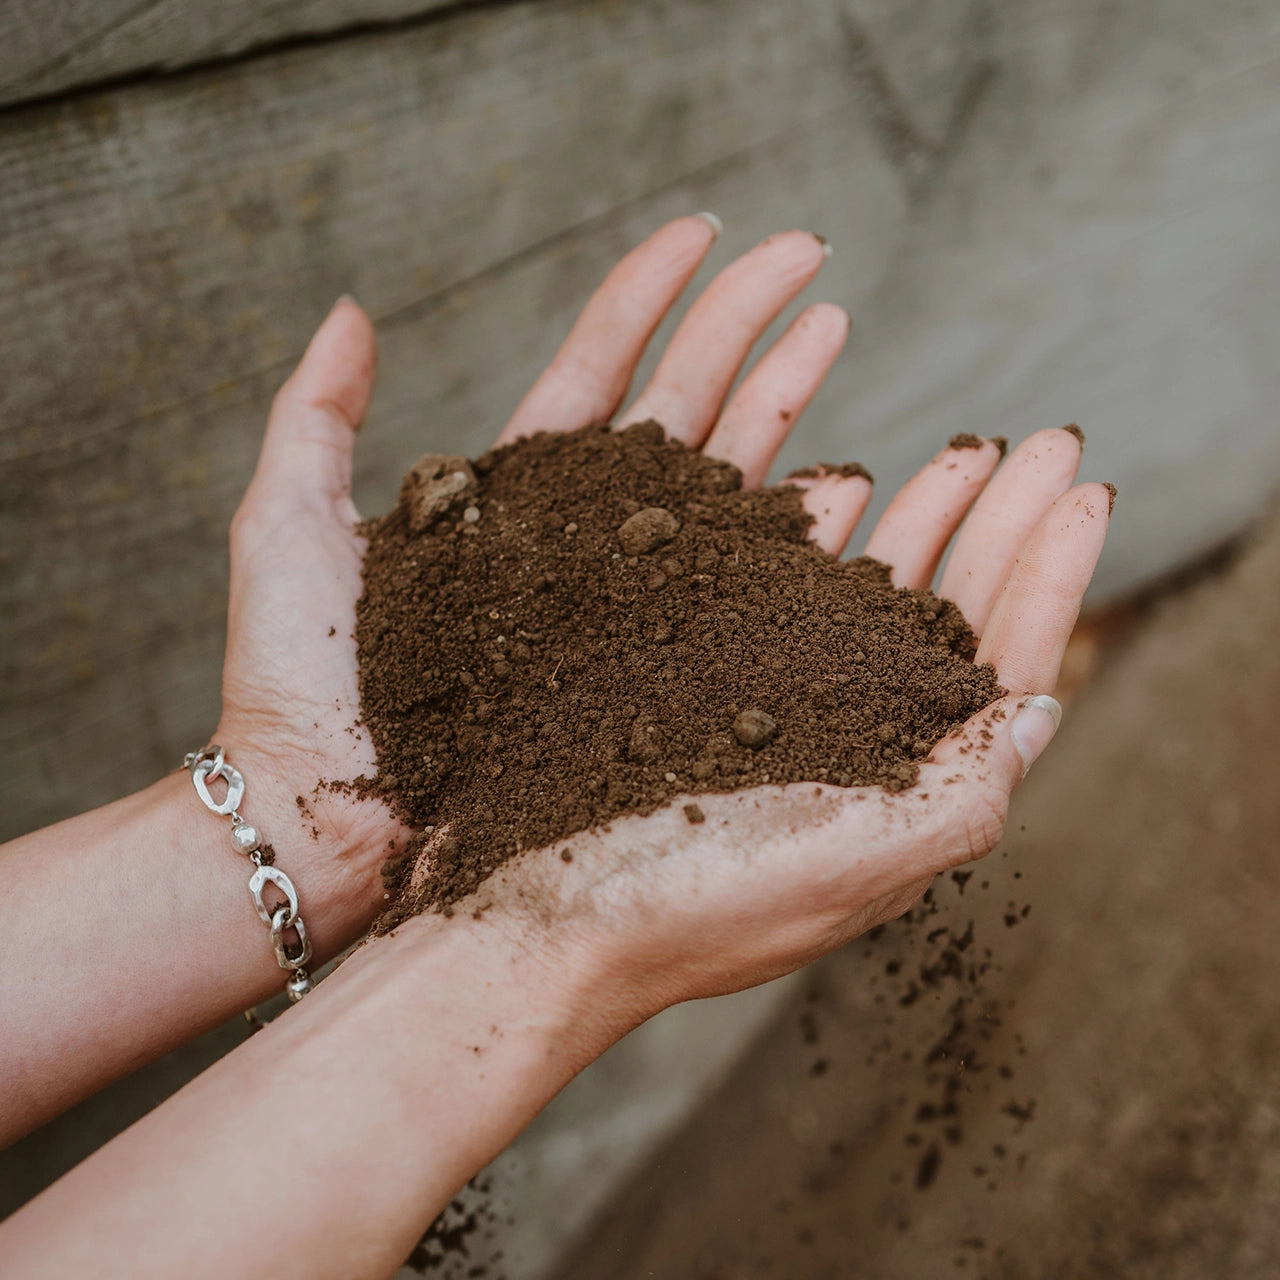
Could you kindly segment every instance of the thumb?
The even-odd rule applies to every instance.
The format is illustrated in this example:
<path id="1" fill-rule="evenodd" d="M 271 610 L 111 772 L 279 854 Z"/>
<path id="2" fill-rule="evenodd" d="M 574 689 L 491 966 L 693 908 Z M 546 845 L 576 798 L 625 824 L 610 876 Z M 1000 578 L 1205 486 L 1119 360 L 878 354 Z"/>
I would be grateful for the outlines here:
<path id="1" fill-rule="evenodd" d="M 369 317 L 353 299 L 345 296 L 337 302 L 308 345 L 300 363 L 274 398 L 253 487 L 267 490 L 274 502 L 329 503 L 349 499 L 354 439 L 372 396 L 376 366 L 376 339 Z"/>
<path id="2" fill-rule="evenodd" d="M 928 814 L 941 865 L 954 865 L 983 856 L 996 846 L 1002 833 L 1010 795 L 1052 739 L 1061 721 L 1062 709 L 1056 699 L 1046 695 L 1010 695 L 990 705 L 969 720 L 958 733 L 938 743 L 928 760 L 921 767 L 918 781 L 912 791 L 928 802 Z"/>
<path id="3" fill-rule="evenodd" d="M 949 777 L 980 780 L 1010 793 L 1014 789 L 1053 738 L 1062 719 L 1062 707 L 1055 698 L 1047 695 L 1008 696 L 988 706 L 974 716 L 955 734 L 939 742 L 921 769 L 937 775 L 935 782 Z"/>

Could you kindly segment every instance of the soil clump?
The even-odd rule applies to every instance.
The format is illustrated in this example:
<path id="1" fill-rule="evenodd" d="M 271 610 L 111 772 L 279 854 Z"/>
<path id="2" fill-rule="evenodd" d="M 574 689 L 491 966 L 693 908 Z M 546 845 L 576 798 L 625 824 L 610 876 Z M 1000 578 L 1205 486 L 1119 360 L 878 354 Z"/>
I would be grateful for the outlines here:
<path id="1" fill-rule="evenodd" d="M 929 592 L 893 589 L 887 567 L 866 558 L 840 562 L 806 540 L 810 520 L 795 486 L 743 492 L 739 470 L 667 439 L 656 422 L 616 432 L 605 425 L 523 439 L 475 459 L 426 458 L 408 474 L 396 508 L 366 527 L 365 590 L 356 609 L 362 715 L 376 749 L 379 773 L 365 788 L 383 796 L 418 833 L 407 855 L 387 867 L 392 904 L 383 926 L 425 909 L 450 910 L 509 858 L 628 813 L 646 813 L 690 795 L 806 780 L 840 786 L 909 787 L 933 744 L 1002 693 L 991 668 L 973 665 L 974 637 L 956 608 Z M 691 823 L 703 819 L 697 805 L 684 805 Z M 411 875 L 424 858 L 428 874 Z"/>

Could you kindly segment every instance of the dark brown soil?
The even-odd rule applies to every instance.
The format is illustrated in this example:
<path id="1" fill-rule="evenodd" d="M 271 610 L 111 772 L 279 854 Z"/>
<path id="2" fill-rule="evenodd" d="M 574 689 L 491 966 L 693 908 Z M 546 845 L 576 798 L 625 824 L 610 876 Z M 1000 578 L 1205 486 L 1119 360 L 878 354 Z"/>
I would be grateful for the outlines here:
<path id="1" fill-rule="evenodd" d="M 1274 780 L 1280 757 L 1280 592 L 1280 507 L 1239 556 L 1225 551 L 1076 631 L 1076 688 L 1102 652 L 1102 666 L 1068 706 L 1061 733 L 1014 796 L 1004 849 L 976 868 L 966 893 L 937 882 L 938 915 L 898 923 L 825 959 L 712 1097 L 619 1188 L 574 1258 L 556 1265 L 556 1280 L 705 1280 L 734 1277 L 1020 1280 L 1265 1280 L 1279 1255 L 1280 1004 L 1275 941 L 1280 925 L 1280 791 Z M 999 1021 L 968 1019 L 988 1066 L 951 1054 L 932 1064 L 960 985 L 955 978 L 904 1008 L 901 985 L 954 950 L 972 918 L 976 936 L 966 960 L 988 940 L 999 954 L 980 981 Z M 949 1141 L 950 1118 L 921 1108 L 951 1102 L 948 1092 L 921 1090 L 922 1073 L 952 1062 L 963 1131 Z M 811 1073 L 816 1054 L 830 1065 L 819 1078 Z"/>
<path id="2" fill-rule="evenodd" d="M 810 520 L 794 486 L 744 493 L 738 470 L 674 443 L 652 422 L 617 433 L 602 425 L 523 440 L 479 458 L 424 460 L 409 474 L 397 508 L 372 526 L 357 617 L 362 713 L 378 754 L 377 789 L 418 832 L 408 856 L 389 869 L 393 920 L 432 907 L 449 910 L 510 857 L 627 813 L 646 813 L 688 795 L 802 780 L 900 789 L 911 785 L 933 744 L 1001 693 L 991 668 L 973 666 L 974 639 L 958 611 L 929 592 L 894 590 L 886 567 L 870 560 L 837 561 L 805 539 Z M 404 891 L 415 861 L 430 858 L 430 874 L 412 895 Z"/>
<path id="3" fill-rule="evenodd" d="M 837 464 L 822 463 L 805 467 L 789 473 L 787 479 L 822 479 L 833 476 L 844 478 L 862 477 L 870 481 L 874 480 L 871 474 L 860 462 L 846 462 Z"/>

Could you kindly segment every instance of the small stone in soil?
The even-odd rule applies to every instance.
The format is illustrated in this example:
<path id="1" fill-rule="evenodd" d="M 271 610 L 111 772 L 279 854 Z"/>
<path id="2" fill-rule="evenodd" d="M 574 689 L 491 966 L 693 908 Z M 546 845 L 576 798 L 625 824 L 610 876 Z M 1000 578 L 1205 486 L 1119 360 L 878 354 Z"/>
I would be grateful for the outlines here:
<path id="1" fill-rule="evenodd" d="M 679 521 L 666 508 L 652 507 L 637 512 L 624 521 L 617 531 L 624 552 L 628 555 L 635 556 L 649 553 L 673 540 L 680 529 Z"/>
<path id="2" fill-rule="evenodd" d="M 733 734 L 742 746 L 758 750 L 768 745 L 776 737 L 778 730 L 778 722 L 771 716 L 762 710 L 753 708 L 740 712 L 733 722 Z"/>

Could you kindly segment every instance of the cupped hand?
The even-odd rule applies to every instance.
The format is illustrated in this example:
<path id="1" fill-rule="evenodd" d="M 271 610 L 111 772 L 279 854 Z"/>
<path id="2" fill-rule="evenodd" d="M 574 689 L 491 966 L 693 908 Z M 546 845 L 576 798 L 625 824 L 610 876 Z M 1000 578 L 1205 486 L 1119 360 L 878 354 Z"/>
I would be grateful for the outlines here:
<path id="1" fill-rule="evenodd" d="M 1062 711 L 1049 694 L 1105 538 L 1112 496 L 1100 483 L 1073 487 L 1084 439 L 1075 427 L 1040 431 L 1021 443 L 1002 464 L 1004 441 L 966 439 L 944 449 L 894 497 L 866 543 L 865 552 L 891 565 L 896 586 L 929 588 L 950 546 L 939 594 L 955 602 L 980 638 L 976 661 L 992 663 L 1008 694 L 936 746 L 912 788 L 901 792 L 802 783 L 696 797 L 705 820 L 691 824 L 680 801 L 647 817 L 630 816 L 510 863 L 479 890 L 464 917 L 513 931 L 529 955 L 552 958 L 547 974 L 576 968 L 591 974 L 599 1008 L 625 1027 L 676 1001 L 728 992 L 787 973 L 912 906 L 938 873 L 986 855 L 1000 839 L 1011 793 L 1053 736 Z M 622 424 L 656 417 L 684 442 L 739 465 L 749 486 L 760 483 L 799 413 L 814 394 L 845 340 L 849 321 L 837 307 L 806 309 L 723 405 L 731 382 L 764 327 L 823 264 L 822 245 L 802 233 L 772 237 L 723 272 L 689 312 L 647 387 L 617 421 Z M 614 296 L 607 283 L 505 434 L 560 429 L 615 410 L 658 308 L 640 314 L 635 284 Z M 816 542 L 835 555 L 844 549 L 871 495 L 866 478 L 833 474 L 801 480 Z M 662 243 L 698 232 L 678 222 L 635 252 L 618 270 L 665 300 Z M 571 370 L 579 398 L 568 421 L 557 420 L 554 407 L 568 399 Z M 628 341 L 611 344 L 599 335 L 622 328 Z M 557 855 L 571 844 L 571 864 Z"/>
<path id="2" fill-rule="evenodd" d="M 786 971 L 910 905 L 937 871 L 987 851 L 998 839 L 1008 795 L 1054 726 L 1048 711 L 1002 703 L 936 749 L 915 788 L 897 795 L 803 784 L 698 798 L 708 820 L 691 828 L 679 806 L 574 839 L 575 862 L 568 867 L 551 850 L 523 856 L 480 891 L 513 929 L 526 928 L 531 885 L 557 918 L 557 954 L 574 938 L 579 954 L 625 975 L 640 1017 L 675 999 L 734 989 Z M 356 938 L 384 904 L 380 866 L 409 836 L 383 803 L 316 786 L 317 781 L 350 779 L 374 771 L 373 746 L 361 731 L 354 626 L 363 544 L 350 494 L 353 441 L 370 399 L 376 360 L 372 326 L 357 305 L 345 299 L 334 308 L 273 405 L 257 472 L 233 523 L 229 636 L 218 737 L 249 780 L 245 809 L 275 843 L 302 893 L 320 957 Z M 709 220 L 691 216 L 666 225 L 624 259 L 593 296 L 557 356 L 518 408 L 499 439 L 611 420 L 621 425 L 656 417 L 676 439 L 740 466 L 747 486 L 757 485 L 844 345 L 850 323 L 843 310 L 825 303 L 805 308 L 729 397 L 730 387 L 761 333 L 818 273 L 828 252 L 819 238 L 798 231 L 771 237 L 724 269 L 692 305 L 646 387 L 619 414 L 645 346 L 712 246 L 717 231 Z M 1081 450 L 1075 434 L 1047 430 L 1028 439 L 1001 467 L 998 445 L 945 450 L 896 495 L 865 550 L 892 565 L 899 586 L 927 586 L 968 508 L 941 586 L 982 637 L 977 660 L 994 662 L 1002 683 L 1013 692 L 1048 692 L 1105 533 L 1109 502 L 1102 485 L 1071 489 Z M 843 550 L 871 496 L 866 478 L 833 474 L 802 479 L 815 542 L 834 555 Z"/>

